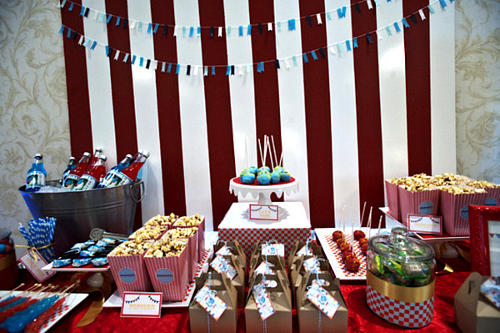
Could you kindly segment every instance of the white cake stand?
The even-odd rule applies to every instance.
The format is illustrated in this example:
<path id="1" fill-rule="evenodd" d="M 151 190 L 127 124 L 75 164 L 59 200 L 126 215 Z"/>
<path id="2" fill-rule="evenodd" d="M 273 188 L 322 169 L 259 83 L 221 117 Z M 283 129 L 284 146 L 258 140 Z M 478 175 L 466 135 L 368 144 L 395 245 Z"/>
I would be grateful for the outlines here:
<path id="1" fill-rule="evenodd" d="M 236 196 L 240 194 L 244 196 L 250 194 L 254 198 L 258 198 L 258 204 L 264 205 L 268 205 L 272 204 L 270 197 L 273 192 L 280 198 L 285 193 L 288 195 L 295 192 L 299 191 L 298 181 L 295 179 L 291 182 L 281 184 L 259 185 L 254 185 L 240 184 L 234 181 L 237 177 L 230 179 L 229 186 L 229 192 L 234 194 Z"/>

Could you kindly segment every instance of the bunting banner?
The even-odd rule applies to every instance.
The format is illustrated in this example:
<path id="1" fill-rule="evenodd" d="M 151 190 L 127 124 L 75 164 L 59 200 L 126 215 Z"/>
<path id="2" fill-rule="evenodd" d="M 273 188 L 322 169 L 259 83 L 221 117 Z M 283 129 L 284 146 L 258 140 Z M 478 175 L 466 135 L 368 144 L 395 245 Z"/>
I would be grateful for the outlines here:
<path id="1" fill-rule="evenodd" d="M 144 56 L 129 53 L 99 42 L 62 24 L 58 34 L 65 35 L 68 39 L 78 40 L 78 44 L 93 50 L 98 46 L 103 48 L 106 56 L 115 60 L 162 72 L 178 74 L 183 73 L 188 76 L 193 75 L 214 76 L 219 71 L 224 70 L 226 76 L 238 74 L 244 74 L 246 69 L 255 67 L 258 73 L 264 73 L 266 64 L 274 64 L 275 69 L 281 69 L 281 63 L 286 63 L 285 69 L 290 69 L 290 61 L 296 68 L 298 59 L 302 58 L 303 62 L 318 61 L 320 57 L 325 59 L 327 50 L 336 55 L 340 55 L 345 52 L 349 52 L 358 47 L 358 43 L 364 40 L 369 44 L 373 43 L 375 38 L 381 39 L 391 36 L 411 27 L 408 20 L 414 24 L 418 24 L 417 14 L 421 21 L 426 20 L 425 9 L 430 14 L 434 13 L 433 5 L 440 4 L 443 9 L 447 6 L 446 0 L 435 0 L 435 1 L 390 24 L 343 41 L 339 41 L 302 53 L 280 58 L 263 60 L 258 62 L 234 64 L 191 64 L 174 62 L 164 59 L 151 59 Z M 294 31 L 296 20 L 305 19 L 311 27 L 312 25 L 311 17 L 316 17 L 317 24 L 322 24 L 321 15 L 331 16 L 331 12 L 327 12 L 294 19 L 286 20 L 288 31 Z M 100 21 L 109 23 L 113 15 L 102 13 L 84 6 L 80 5 L 80 16 L 88 16 L 90 12 L 95 13 L 94 17 L 98 17 Z M 146 23 L 139 21 L 129 21 L 133 25 L 137 22 L 137 26 L 147 26 L 147 34 L 156 33 L 160 23 Z M 182 32 L 190 37 L 201 35 L 201 30 L 208 27 L 188 27 L 182 26 Z M 239 36 L 250 35 L 253 25 L 249 23 L 245 28 L 241 25 L 236 29 Z M 338 18 L 345 18 L 346 6 L 337 9 Z M 268 22 L 268 27 L 281 25 L 282 21 Z M 353 5 L 360 13 L 359 3 L 364 3 L 368 5 L 368 1 L 362 1 Z M 209 27 L 210 38 L 214 31 L 213 27 Z M 124 21 L 119 16 L 115 16 L 117 22 Z M 74 2 L 70 1 L 68 11 L 73 6 Z M 67 1 L 62 0 L 61 7 L 62 9 Z M 168 27 L 165 23 L 160 25 Z M 452 2 L 455 0 L 447 0 Z"/>

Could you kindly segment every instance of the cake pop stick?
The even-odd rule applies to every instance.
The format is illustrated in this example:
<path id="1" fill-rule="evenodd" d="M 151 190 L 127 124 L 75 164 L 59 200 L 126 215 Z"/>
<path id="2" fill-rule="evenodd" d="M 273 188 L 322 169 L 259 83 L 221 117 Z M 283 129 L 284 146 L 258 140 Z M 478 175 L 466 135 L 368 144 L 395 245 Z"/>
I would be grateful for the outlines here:
<path id="1" fill-rule="evenodd" d="M 283 166 L 283 152 L 281 152 L 281 154 L 279 164 L 282 168 Z"/>
<path id="2" fill-rule="evenodd" d="M 371 205 L 368 218 L 368 225 L 367 223 L 368 227 L 368 238 L 370 238 L 371 232 L 372 216 L 373 205 L 372 207 Z"/>
<path id="3" fill-rule="evenodd" d="M 259 152 L 261 160 L 261 166 L 264 166 L 264 158 L 263 156 L 261 142 L 259 137 L 258 142 Z"/>
<path id="4" fill-rule="evenodd" d="M 383 220 L 383 215 L 381 215 L 379 219 L 379 222 L 377 231 L 377 235 L 379 235 L 380 230 L 381 226 L 382 218 Z"/>
<path id="5" fill-rule="evenodd" d="M 344 235 L 345 233 L 345 220 L 344 216 L 345 210 L 345 205 L 343 205 L 341 212 L 341 220 L 340 218 L 342 225 L 342 229 Z"/>
<path id="6" fill-rule="evenodd" d="M 263 165 L 264 167 L 267 163 L 267 154 L 266 141 L 266 137 L 268 136 L 264 135 L 264 145 L 263 143 L 264 150 L 263 152 L 264 156 L 264 160 Z"/>
<path id="7" fill-rule="evenodd" d="M 280 166 L 280 164 L 278 164 L 278 160 L 277 157 L 275 144 L 274 140 L 274 136 L 272 134 L 271 137 L 272 143 L 274 154 L 274 156 L 276 163 L 277 166 Z"/>
<path id="8" fill-rule="evenodd" d="M 275 163 L 274 162 L 271 146 L 269 136 L 266 135 L 266 140 L 267 144 L 266 145 L 266 150 L 267 148 L 269 150 L 269 154 L 271 161 L 272 170 L 274 170 Z"/>
<path id="9" fill-rule="evenodd" d="M 366 205 L 366 200 L 363 205 L 362 213 L 361 215 L 360 226 L 362 227 L 363 222 L 364 220 L 364 216 Z"/>

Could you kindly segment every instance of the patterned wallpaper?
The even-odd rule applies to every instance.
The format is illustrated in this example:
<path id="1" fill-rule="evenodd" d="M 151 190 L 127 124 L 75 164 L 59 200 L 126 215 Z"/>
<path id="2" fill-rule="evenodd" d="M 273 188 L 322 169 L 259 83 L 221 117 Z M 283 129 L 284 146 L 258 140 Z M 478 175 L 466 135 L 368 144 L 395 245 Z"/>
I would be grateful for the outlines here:
<path id="1" fill-rule="evenodd" d="M 0 5 L 0 84 L 0 205 L 0 226 L 15 231 L 15 242 L 21 243 L 16 229 L 17 223 L 28 221 L 30 214 L 16 189 L 23 183 L 33 155 L 38 152 L 43 152 L 49 179 L 55 178 L 64 170 L 70 151 L 64 64 L 62 42 L 57 32 L 61 24 L 59 11 L 53 0 L 1 0 Z M 468 0 L 456 2 L 456 51 L 457 169 L 459 173 L 500 183 L 500 19 L 500 0 Z"/>

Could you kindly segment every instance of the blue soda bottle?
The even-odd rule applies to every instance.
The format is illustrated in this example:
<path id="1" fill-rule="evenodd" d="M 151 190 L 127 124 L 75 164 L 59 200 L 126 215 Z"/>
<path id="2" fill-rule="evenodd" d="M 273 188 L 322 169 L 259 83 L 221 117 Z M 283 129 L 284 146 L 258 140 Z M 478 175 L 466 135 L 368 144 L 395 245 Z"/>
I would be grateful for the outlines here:
<path id="1" fill-rule="evenodd" d="M 69 159 L 69 161 L 67 167 L 63 173 L 62 178 L 62 182 L 63 184 L 66 177 L 69 173 L 69 172 L 75 168 L 76 168 L 76 161 L 75 157 L 71 156 Z"/>
<path id="2" fill-rule="evenodd" d="M 27 171 L 26 186 L 26 191 L 33 192 L 37 191 L 46 184 L 46 179 L 47 173 L 44 167 L 43 162 L 43 154 L 35 154 L 34 161 L 31 168 Z"/>
<path id="3" fill-rule="evenodd" d="M 108 172 L 102 181 L 98 184 L 97 188 L 104 188 L 108 187 L 108 186 L 116 174 L 131 164 L 133 160 L 133 156 L 131 154 L 127 154 L 125 158 L 117 165 L 108 171 Z"/>

